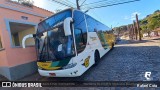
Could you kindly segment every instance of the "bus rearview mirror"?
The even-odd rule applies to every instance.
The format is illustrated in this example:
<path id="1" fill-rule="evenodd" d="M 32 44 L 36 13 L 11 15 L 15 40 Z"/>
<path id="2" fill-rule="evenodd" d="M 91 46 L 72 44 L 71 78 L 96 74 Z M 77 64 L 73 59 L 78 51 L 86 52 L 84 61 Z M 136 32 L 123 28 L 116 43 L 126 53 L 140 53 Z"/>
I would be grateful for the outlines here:
<path id="1" fill-rule="evenodd" d="M 28 38 L 32 38 L 35 37 L 35 34 L 31 34 L 24 36 L 22 40 L 22 47 L 25 48 L 25 42 Z"/>
<path id="2" fill-rule="evenodd" d="M 64 21 L 64 25 L 63 23 L 64 27 L 64 31 L 66 37 L 67 36 L 71 35 L 71 24 L 73 21 L 74 20 L 70 17 L 66 18 Z"/>

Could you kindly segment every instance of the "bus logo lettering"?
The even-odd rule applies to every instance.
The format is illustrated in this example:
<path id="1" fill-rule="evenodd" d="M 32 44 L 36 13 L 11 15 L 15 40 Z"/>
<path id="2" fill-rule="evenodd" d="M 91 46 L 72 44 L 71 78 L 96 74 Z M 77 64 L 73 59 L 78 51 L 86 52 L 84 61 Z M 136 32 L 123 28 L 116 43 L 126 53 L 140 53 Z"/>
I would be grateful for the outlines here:
<path id="1" fill-rule="evenodd" d="M 88 56 L 85 60 L 83 64 L 86 68 L 89 66 L 89 62 L 90 56 Z"/>

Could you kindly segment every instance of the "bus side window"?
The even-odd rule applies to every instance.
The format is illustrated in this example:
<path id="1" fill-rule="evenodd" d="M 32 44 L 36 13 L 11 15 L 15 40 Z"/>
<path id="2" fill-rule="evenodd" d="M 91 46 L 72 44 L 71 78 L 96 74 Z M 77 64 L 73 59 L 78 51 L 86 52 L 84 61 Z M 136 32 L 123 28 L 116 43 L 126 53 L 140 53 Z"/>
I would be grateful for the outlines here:
<path id="1" fill-rule="evenodd" d="M 73 15 L 74 21 L 74 28 L 75 34 L 74 32 L 75 36 L 76 44 L 77 52 L 78 54 L 82 52 L 85 48 L 87 43 L 87 30 L 86 26 L 85 17 L 84 13 L 80 12 L 81 11 L 76 11 L 75 9 L 74 13 L 74 17 Z"/>
<path id="2" fill-rule="evenodd" d="M 75 37 L 77 49 L 78 52 L 81 52 L 85 46 L 85 43 L 83 33 L 81 29 L 75 29 L 74 33 L 75 31 Z"/>

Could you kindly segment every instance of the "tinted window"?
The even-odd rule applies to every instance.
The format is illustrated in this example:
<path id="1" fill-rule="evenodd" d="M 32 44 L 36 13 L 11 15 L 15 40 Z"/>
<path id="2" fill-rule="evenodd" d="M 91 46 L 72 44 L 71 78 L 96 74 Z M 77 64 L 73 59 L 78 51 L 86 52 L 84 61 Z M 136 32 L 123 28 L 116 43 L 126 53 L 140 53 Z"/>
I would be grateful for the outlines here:
<path id="1" fill-rule="evenodd" d="M 105 31 L 107 31 L 111 29 L 109 28 L 103 24 L 98 21 L 87 15 L 86 14 L 86 19 L 88 27 L 88 31 L 91 32 Z"/>
<path id="2" fill-rule="evenodd" d="M 37 34 L 42 33 L 46 31 L 48 31 L 57 26 L 63 23 L 64 19 L 66 19 L 68 17 L 72 17 L 72 11 L 71 10 L 67 10 L 63 12 L 61 12 L 50 17 L 44 21 L 42 21 L 42 22 L 38 24 L 38 27 Z"/>
<path id="3" fill-rule="evenodd" d="M 108 43 L 109 45 L 108 40 L 109 40 L 108 35 L 106 32 L 107 32 L 111 29 L 100 22 L 87 15 L 86 14 L 86 18 L 88 27 L 88 31 L 91 32 L 96 32 L 98 36 L 100 41 L 101 41 L 101 44 L 104 49 L 107 49 L 108 47 Z"/>
<path id="4" fill-rule="evenodd" d="M 83 51 L 85 49 L 87 41 L 87 33 L 85 20 L 84 15 L 83 13 L 78 11 L 74 11 L 74 33 L 75 31 L 74 35 L 75 33 L 76 44 L 77 52 L 79 53 Z"/>
<path id="5" fill-rule="evenodd" d="M 91 16 L 86 16 L 87 23 L 88 27 L 88 31 L 91 32 L 95 32 L 96 30 L 96 24 L 95 20 L 90 17 Z"/>

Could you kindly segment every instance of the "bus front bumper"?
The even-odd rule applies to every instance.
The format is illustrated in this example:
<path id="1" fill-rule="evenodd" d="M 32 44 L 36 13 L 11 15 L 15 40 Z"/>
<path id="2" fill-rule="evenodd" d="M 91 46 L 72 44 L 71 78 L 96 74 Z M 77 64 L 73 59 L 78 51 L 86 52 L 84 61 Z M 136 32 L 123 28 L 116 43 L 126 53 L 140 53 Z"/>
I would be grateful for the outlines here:
<path id="1" fill-rule="evenodd" d="M 44 70 L 38 69 L 38 71 L 41 76 L 52 77 L 76 77 L 81 75 L 79 74 L 78 69 L 74 68 L 73 68 L 69 69 L 59 70 L 48 71 L 50 70 Z"/>

